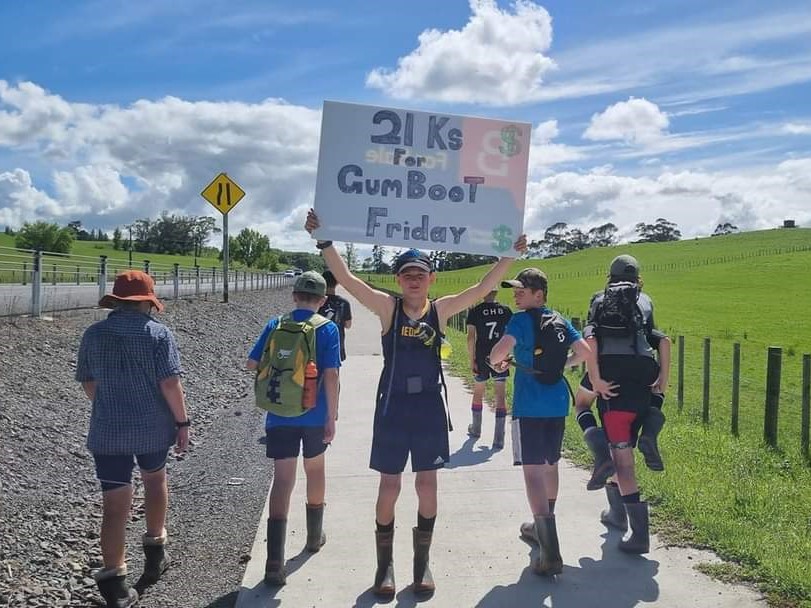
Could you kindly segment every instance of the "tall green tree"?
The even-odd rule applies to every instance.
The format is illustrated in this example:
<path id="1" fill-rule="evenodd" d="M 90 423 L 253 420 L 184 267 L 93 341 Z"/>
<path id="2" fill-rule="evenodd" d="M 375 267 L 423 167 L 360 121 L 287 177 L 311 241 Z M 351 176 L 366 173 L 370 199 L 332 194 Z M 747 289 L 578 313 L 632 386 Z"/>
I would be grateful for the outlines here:
<path id="1" fill-rule="evenodd" d="M 44 251 L 59 253 L 69 253 L 74 240 L 74 231 L 67 227 L 61 227 L 57 224 L 43 221 L 38 221 L 33 223 L 24 223 L 23 227 L 19 230 L 15 238 L 15 247 L 23 249 L 38 249 Z"/>
<path id="2" fill-rule="evenodd" d="M 636 232 L 639 234 L 640 238 L 638 242 L 664 242 L 681 240 L 681 232 L 677 229 L 677 225 L 663 218 L 657 218 L 654 224 L 647 224 L 643 222 L 638 223 L 635 227 Z"/>
<path id="3" fill-rule="evenodd" d="M 247 267 L 255 267 L 257 263 L 265 254 L 270 252 L 270 243 L 268 237 L 255 230 L 248 228 L 243 228 L 236 237 L 229 237 L 229 243 L 230 257 L 235 260 L 243 262 Z"/>
<path id="4" fill-rule="evenodd" d="M 358 266 L 358 256 L 355 247 L 353 243 L 347 242 L 345 245 L 345 250 L 343 256 L 350 271 L 356 270 Z"/>
<path id="5" fill-rule="evenodd" d="M 380 245 L 374 245 L 372 250 L 371 263 L 371 271 L 377 273 L 385 273 L 390 271 L 390 266 L 384 262 L 384 257 L 386 253 L 384 247 Z"/>
<path id="6" fill-rule="evenodd" d="M 738 227 L 730 222 L 724 222 L 717 225 L 712 235 L 710 236 L 715 236 L 731 234 L 735 233 L 739 231 Z"/>
<path id="7" fill-rule="evenodd" d="M 591 247 L 604 247 L 616 244 L 617 241 L 616 236 L 618 229 L 616 225 L 610 222 L 598 226 L 590 229 L 587 234 L 589 243 Z"/>
<path id="8" fill-rule="evenodd" d="M 194 255 L 199 258 L 202 253 L 202 249 L 204 244 L 212 234 L 221 232 L 221 229 L 216 226 L 216 220 L 209 216 L 200 216 L 193 219 L 192 234 L 194 245 Z"/>
<path id="9" fill-rule="evenodd" d="M 122 243 L 122 233 L 120 229 L 116 227 L 113 233 L 112 242 L 114 250 L 120 250 Z"/>

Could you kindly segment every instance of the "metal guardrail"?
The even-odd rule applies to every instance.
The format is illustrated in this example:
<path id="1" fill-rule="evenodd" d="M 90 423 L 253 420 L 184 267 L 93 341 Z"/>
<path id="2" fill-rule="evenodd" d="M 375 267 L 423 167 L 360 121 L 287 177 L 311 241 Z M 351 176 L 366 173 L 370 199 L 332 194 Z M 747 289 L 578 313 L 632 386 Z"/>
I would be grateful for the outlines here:
<path id="1" fill-rule="evenodd" d="M 129 260 L 109 258 L 105 255 L 94 256 L 72 255 L 42 251 L 0 247 L 0 316 L 29 314 L 41 318 L 44 309 L 52 311 L 91 307 L 108 291 L 108 284 L 114 280 L 117 273 L 131 268 Z M 153 277 L 159 297 L 166 299 L 177 299 L 183 297 L 198 297 L 222 293 L 224 282 L 223 270 L 217 266 L 205 267 L 201 266 L 185 267 L 178 264 L 156 264 L 144 259 L 141 269 Z M 228 272 L 228 283 L 232 293 L 278 288 L 291 285 L 294 279 L 282 273 L 236 269 Z"/>

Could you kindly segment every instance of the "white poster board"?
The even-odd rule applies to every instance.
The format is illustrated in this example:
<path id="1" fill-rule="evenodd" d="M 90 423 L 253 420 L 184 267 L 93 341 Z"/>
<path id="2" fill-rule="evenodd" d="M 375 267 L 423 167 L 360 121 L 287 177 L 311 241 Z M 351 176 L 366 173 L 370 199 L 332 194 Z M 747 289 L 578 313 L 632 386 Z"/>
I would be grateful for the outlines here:
<path id="1" fill-rule="evenodd" d="M 314 235 L 318 239 L 499 256 L 511 251 L 513 242 L 522 233 L 531 129 L 530 124 L 326 101 L 324 105 L 314 206 L 321 226 Z"/>

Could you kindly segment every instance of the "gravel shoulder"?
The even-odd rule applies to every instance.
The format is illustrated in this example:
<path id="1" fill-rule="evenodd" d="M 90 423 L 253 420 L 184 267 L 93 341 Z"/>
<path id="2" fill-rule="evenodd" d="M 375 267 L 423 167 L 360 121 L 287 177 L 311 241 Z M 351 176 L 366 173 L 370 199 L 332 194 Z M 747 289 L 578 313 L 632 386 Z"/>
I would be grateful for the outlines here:
<path id="1" fill-rule="evenodd" d="M 102 503 L 90 456 L 85 447 L 90 405 L 73 377 L 79 341 L 84 328 L 106 315 L 106 311 L 85 309 L 48 320 L 20 318 L 0 322 L 0 553 L 0 607 L 39 608 L 97 606 L 98 596 L 90 573 L 101 564 L 98 540 Z M 173 566 L 159 583 L 147 590 L 140 604 L 143 608 L 174 607 L 227 608 L 234 603 L 273 470 L 264 456 L 262 414 L 253 406 L 251 374 L 243 370 L 246 354 L 268 318 L 291 307 L 289 290 L 232 293 L 229 304 L 208 300 L 169 302 L 160 319 L 172 329 L 180 346 L 189 411 L 193 419 L 192 445 L 187 455 L 169 461 L 170 511 L 168 526 Z M 136 475 L 136 495 L 128 541 L 128 562 L 133 582 L 141 572 L 140 536 L 143 532 L 142 490 Z"/>

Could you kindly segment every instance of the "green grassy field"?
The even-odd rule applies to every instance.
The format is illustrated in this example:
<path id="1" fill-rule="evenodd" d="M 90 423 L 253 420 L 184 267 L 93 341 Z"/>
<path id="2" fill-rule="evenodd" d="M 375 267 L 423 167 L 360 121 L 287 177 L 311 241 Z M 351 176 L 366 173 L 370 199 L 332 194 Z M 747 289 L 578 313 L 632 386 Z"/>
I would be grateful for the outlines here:
<path id="1" fill-rule="evenodd" d="M 76 267 L 79 267 L 81 281 L 95 281 L 100 255 L 108 255 L 108 277 L 129 267 L 129 258 L 127 250 L 115 250 L 111 241 L 104 242 L 90 241 L 74 241 L 69 256 L 45 256 L 43 264 L 44 275 L 43 280 L 47 282 L 54 280 L 54 275 L 57 282 L 75 282 Z M 0 282 L 20 282 L 24 263 L 29 274 L 31 267 L 31 255 L 11 250 L 15 247 L 14 236 L 0 234 Z M 132 252 L 132 268 L 143 269 L 145 260 L 150 260 L 150 273 L 157 277 L 170 274 L 175 263 L 191 272 L 195 265 L 195 257 L 190 255 L 175 255 L 151 253 Z M 212 268 L 216 268 L 218 274 L 222 268 L 222 262 L 215 256 L 199 256 L 196 260 L 202 271 L 210 273 Z M 230 264 L 231 270 L 243 270 L 244 264 L 232 260 Z M 280 270 L 287 268 L 288 264 L 280 264 Z"/>
<path id="2" fill-rule="evenodd" d="M 608 262 L 619 253 L 629 253 L 640 259 L 646 291 L 654 298 L 657 325 L 674 337 L 685 336 L 684 408 L 676 404 L 676 348 L 665 410 L 669 420 L 660 442 L 668 470 L 658 474 L 637 468 L 644 496 L 656 506 L 653 512 L 657 529 L 667 541 L 711 547 L 729 562 L 700 568 L 722 578 L 755 581 L 768 596 L 772 606 L 811 606 L 811 469 L 800 450 L 801 359 L 804 353 L 811 353 L 811 323 L 807 318 L 811 294 L 811 229 L 765 231 L 669 243 L 628 245 L 584 251 L 556 259 L 515 261 L 509 275 L 527 266 L 541 267 L 550 277 L 550 305 L 570 317 L 584 318 L 590 295 L 602 287 Z M 763 444 L 766 350 L 771 344 L 783 348 L 778 450 L 768 448 Z M 71 265 L 95 265 L 99 255 L 109 255 L 113 267 L 126 265 L 127 251 L 114 251 L 111 243 L 75 242 L 71 261 L 60 261 L 68 273 Z M 737 438 L 730 433 L 731 365 L 732 349 L 734 343 L 741 343 L 740 434 Z M 480 279 L 486 268 L 439 273 L 431 297 L 456 292 Z M 704 337 L 711 339 L 710 423 L 701 423 Z M 569 457 L 584 464 L 589 459 L 573 416 L 566 429 L 565 448 Z M 175 263 L 191 267 L 194 257 L 133 253 L 133 266 L 142 267 L 144 257 L 164 269 Z M 454 349 L 451 366 L 458 375 L 469 376 L 463 333 L 450 331 Z M 388 289 L 394 286 L 391 275 L 369 277 L 372 282 Z M 14 247 L 13 237 L 0 234 L 0 247 Z M 499 300 L 512 305 L 511 290 L 501 290 Z M 220 265 L 214 257 L 199 262 L 203 267 Z M 0 276 L 8 272 L 0 249 Z"/>
<path id="3" fill-rule="evenodd" d="M 660 440 L 667 469 L 664 473 L 650 473 L 639 458 L 638 473 L 644 496 L 656 506 L 653 511 L 656 527 L 668 542 L 684 542 L 712 548 L 729 562 L 719 566 L 703 565 L 702 569 L 722 578 L 755 581 L 768 596 L 772 606 L 811 606 L 811 469 L 800 450 L 801 361 L 803 353 L 811 353 L 811 322 L 807 319 L 811 292 L 811 229 L 764 231 L 672 243 L 628 245 L 587 251 L 549 260 L 515 261 L 510 273 L 531 265 L 542 268 L 550 278 L 550 305 L 570 316 L 584 317 L 591 294 L 603 286 L 608 262 L 619 253 L 629 253 L 640 259 L 645 289 L 654 299 L 657 325 L 674 337 L 685 337 L 685 396 L 682 410 L 676 404 L 676 349 L 665 411 L 669 420 Z M 769 449 L 763 442 L 766 352 L 769 345 L 783 347 L 778 449 Z M 730 433 L 731 361 L 734 342 L 741 343 L 740 434 L 737 438 Z M 486 269 L 478 268 L 439 274 L 432 297 L 454 292 L 478 280 Z M 701 424 L 704 337 L 711 338 L 710 423 Z M 589 461 L 579 428 L 572 416 L 566 430 L 565 446 L 568 456 L 579 462 Z M 463 334 L 451 330 L 453 371 L 464 376 L 469 375 Z M 499 300 L 513 304 L 510 290 L 500 290 Z M 391 276 L 373 278 L 382 286 L 392 286 Z"/>
<path id="4" fill-rule="evenodd" d="M 53 265 L 57 264 L 57 272 L 66 275 L 65 280 L 71 281 L 70 273 L 75 271 L 76 266 L 80 266 L 82 274 L 97 267 L 99 255 L 108 255 L 108 264 L 116 271 L 127 268 L 129 260 L 127 250 L 115 250 L 111 241 L 104 242 L 90 241 L 74 241 L 69 258 L 45 256 L 44 268 L 49 277 Z M 132 259 L 134 268 L 143 268 L 145 260 L 149 260 L 152 267 L 162 271 L 171 269 L 174 263 L 178 263 L 182 267 L 193 268 L 195 260 L 194 256 L 185 256 L 137 252 L 133 251 Z M 15 253 L 4 249 L 0 249 L 0 272 L 8 281 L 12 265 L 21 268 L 23 261 L 30 263 L 25 254 Z M 198 257 L 197 261 L 201 268 L 220 267 L 222 263 L 215 257 Z M 0 234 L 0 248 L 14 248 L 14 236 Z"/>

